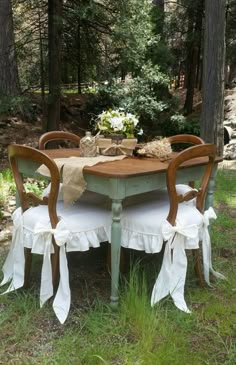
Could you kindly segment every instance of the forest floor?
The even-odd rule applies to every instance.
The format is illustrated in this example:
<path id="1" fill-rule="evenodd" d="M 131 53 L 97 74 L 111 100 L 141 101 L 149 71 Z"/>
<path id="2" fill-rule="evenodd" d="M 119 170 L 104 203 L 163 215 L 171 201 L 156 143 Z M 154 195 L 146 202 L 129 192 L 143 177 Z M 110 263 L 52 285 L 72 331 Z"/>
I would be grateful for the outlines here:
<path id="1" fill-rule="evenodd" d="M 128 253 L 126 249 L 127 265 L 131 259 L 137 269 L 128 274 L 129 264 L 125 274 L 121 275 L 120 288 L 120 305 L 115 309 L 109 305 L 110 283 L 110 276 L 106 266 L 107 244 L 102 244 L 101 249 L 91 249 L 86 252 L 72 253 L 68 255 L 71 295 L 71 306 L 68 318 L 63 326 L 58 322 L 52 309 L 52 300 L 39 309 L 39 293 L 41 266 L 42 262 L 40 255 L 34 255 L 31 276 L 30 288 L 17 290 L 11 294 L 0 296 L 0 364 L 20 364 L 47 365 L 51 364 L 102 365 L 125 365 L 186 364 L 199 365 L 203 364 L 234 365 L 236 356 L 235 317 L 236 310 L 235 295 L 236 288 L 235 247 L 236 188 L 235 183 L 236 172 L 221 170 L 217 177 L 217 187 L 214 207 L 217 213 L 217 220 L 211 225 L 212 253 L 213 267 L 227 277 L 227 280 L 213 280 L 211 287 L 199 288 L 193 274 L 193 256 L 188 252 L 188 273 L 185 298 L 193 314 L 188 315 L 176 309 L 171 299 L 167 298 L 158 305 L 152 308 L 150 304 L 151 289 L 155 279 L 160 256 L 136 252 Z M 5 247 L 4 252 L 0 252 L 0 268 L 3 263 L 9 247 Z M 141 278 L 134 276 L 138 272 Z"/>
<path id="2" fill-rule="evenodd" d="M 228 281 L 221 282 L 208 289 L 198 288 L 191 277 L 186 285 L 188 302 L 194 311 L 189 318 L 176 310 L 171 301 L 164 301 L 163 306 L 157 308 L 155 316 L 159 320 L 152 346 L 148 343 L 154 327 L 148 296 L 148 305 L 142 313 L 138 307 L 140 298 L 131 297 L 132 303 L 130 307 L 111 312 L 109 308 L 110 276 L 106 266 L 107 244 L 103 243 L 101 249 L 92 249 L 87 252 L 68 255 L 72 301 L 69 317 L 63 327 L 56 320 L 50 303 L 39 310 L 38 291 L 40 280 L 40 258 L 35 258 L 30 291 L 21 290 L 9 295 L 1 296 L 0 307 L 0 364 L 72 364 L 85 365 L 105 364 L 109 365 L 142 364 L 190 363 L 188 355 L 191 351 L 191 364 L 196 365 L 209 363 L 231 365 L 235 364 L 236 352 L 235 323 L 235 297 L 236 283 L 235 279 L 236 195 L 235 186 L 236 170 L 221 169 L 220 178 L 215 195 L 218 218 L 213 226 L 212 234 L 214 266 L 227 276 Z M 0 124 L 0 144 L 3 148 L 0 157 L 0 172 L 8 166 L 6 151 L 7 145 L 12 142 L 25 144 L 36 147 L 41 133 L 40 121 L 34 125 L 11 117 L 7 123 Z M 4 210 L 5 217 L 0 224 L 0 236 L 6 234 L 7 240 L 0 242 L 0 268 L 8 251 L 11 238 L 11 214 L 15 206 L 14 195 L 7 200 Z M 134 257 L 149 274 L 154 267 L 156 255 L 149 255 L 137 252 L 132 255 L 126 251 L 127 273 L 129 268 L 130 257 Z M 61 129 L 70 130 L 69 123 L 62 123 Z M 144 320 L 150 317 L 152 321 L 149 326 Z M 129 278 L 126 273 L 123 278 Z M 79 127 L 77 133 L 81 133 Z M 148 361 L 149 356 L 153 357 Z"/>

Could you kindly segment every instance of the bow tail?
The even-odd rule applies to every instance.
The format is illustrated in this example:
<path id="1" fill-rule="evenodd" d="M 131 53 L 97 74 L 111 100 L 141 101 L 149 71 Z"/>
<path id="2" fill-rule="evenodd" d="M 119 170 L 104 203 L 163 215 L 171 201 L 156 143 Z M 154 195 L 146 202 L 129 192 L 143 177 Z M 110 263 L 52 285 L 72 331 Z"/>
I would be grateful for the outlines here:
<path id="1" fill-rule="evenodd" d="M 161 269 L 158 276 L 154 286 L 153 289 L 151 297 L 151 304 L 152 306 L 168 295 L 170 291 L 171 270 L 171 248 L 170 244 L 171 238 L 170 241 L 167 241 L 165 248 L 162 264 Z"/>
<path id="2" fill-rule="evenodd" d="M 44 254 L 42 269 L 41 275 L 40 296 L 40 307 L 42 307 L 47 300 L 53 295 L 52 272 L 51 261 L 51 254 L 50 250 L 51 244 L 51 238 L 52 234 L 50 233 L 48 234 L 47 235 L 46 244 L 46 248 Z"/>
<path id="3" fill-rule="evenodd" d="M 71 295 L 69 283 L 69 273 L 66 255 L 65 249 L 65 245 L 64 245 L 60 247 L 60 280 L 57 292 L 55 298 L 53 302 L 53 308 L 56 315 L 62 325 L 64 323 L 68 315 L 70 307 L 71 299 Z"/>
<path id="4" fill-rule="evenodd" d="M 4 277 L 0 285 L 0 287 L 4 285 L 12 279 L 12 280 L 7 290 L 1 294 L 5 294 L 12 291 L 22 287 L 24 284 L 24 276 L 25 260 L 23 242 L 23 223 L 21 219 L 20 224 L 14 228 L 11 247 L 5 262 L 3 268 Z"/>
<path id="5" fill-rule="evenodd" d="M 222 274 L 214 270 L 212 265 L 211 248 L 211 242 L 209 233 L 207 225 L 203 227 L 202 238 L 202 244 L 203 260 L 203 264 L 204 276 L 205 280 L 209 286 L 211 286 L 210 281 L 209 275 L 210 271 L 216 278 L 222 279 L 226 279 L 226 277 Z"/>
<path id="6" fill-rule="evenodd" d="M 173 259 L 171 265 L 171 273 L 170 290 L 170 294 L 174 301 L 176 307 L 183 311 L 187 313 L 191 313 L 186 304 L 184 297 L 184 289 L 186 277 L 187 269 L 187 258 L 184 246 L 184 236 L 177 233 L 175 236 L 173 244 L 174 249 L 173 250 Z"/>
<path id="7" fill-rule="evenodd" d="M 211 287 L 209 275 L 210 270 L 211 254 L 211 247 L 210 238 L 207 225 L 203 227 L 202 242 L 202 246 L 203 264 L 203 268 L 204 278 L 206 282 Z"/>
<path id="8" fill-rule="evenodd" d="M 4 275 L 3 279 L 0 284 L 0 286 L 2 286 L 9 282 L 13 277 L 13 273 L 14 257 L 14 245 L 12 240 L 12 244 L 11 246 L 8 254 L 2 269 Z"/>

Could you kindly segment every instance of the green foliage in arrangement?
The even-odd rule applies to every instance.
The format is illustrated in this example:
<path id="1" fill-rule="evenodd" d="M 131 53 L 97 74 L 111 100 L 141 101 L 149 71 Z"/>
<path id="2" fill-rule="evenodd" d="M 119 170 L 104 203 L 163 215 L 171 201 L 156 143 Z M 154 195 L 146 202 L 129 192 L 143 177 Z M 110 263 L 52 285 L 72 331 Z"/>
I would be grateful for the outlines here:
<path id="1" fill-rule="evenodd" d="M 109 306 L 110 278 L 107 273 L 107 296 L 103 297 L 100 292 L 106 273 L 93 272 L 86 284 L 83 274 L 78 281 L 78 262 L 70 266 L 72 297 L 72 307 L 66 323 L 62 326 L 56 321 L 51 302 L 39 309 L 39 290 L 41 266 L 41 257 L 33 257 L 32 288 L 0 296 L 0 363 L 38 364 L 43 365 L 55 364 L 60 365 L 68 364 L 85 365 L 120 365 L 190 364 L 194 365 L 205 364 L 215 364 L 234 365 L 236 356 L 235 321 L 236 304 L 235 299 L 236 278 L 235 257 L 235 225 L 232 221 L 236 211 L 236 198 L 235 171 L 219 170 L 217 177 L 214 208 L 218 217 L 215 223 L 211 225 L 213 267 L 225 275 L 227 280 L 217 280 L 212 282 L 212 287 L 200 288 L 193 273 L 193 256 L 189 252 L 188 259 L 189 264 L 185 294 L 187 302 L 193 313 L 189 315 L 177 310 L 169 297 L 154 307 L 150 307 L 150 295 L 160 264 L 160 255 L 141 255 L 133 252 L 130 272 L 122 275 L 119 307 Z M 0 257 L 0 268 L 5 258 Z M 90 256 L 87 264 L 91 267 Z"/>

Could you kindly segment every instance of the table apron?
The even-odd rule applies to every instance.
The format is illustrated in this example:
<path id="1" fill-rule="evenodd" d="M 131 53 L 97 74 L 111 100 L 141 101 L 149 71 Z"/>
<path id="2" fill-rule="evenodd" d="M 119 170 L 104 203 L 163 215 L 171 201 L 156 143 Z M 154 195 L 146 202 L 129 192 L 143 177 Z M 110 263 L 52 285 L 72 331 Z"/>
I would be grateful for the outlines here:
<path id="1" fill-rule="evenodd" d="M 142 193 L 148 192 L 166 187 L 166 172 L 159 172 L 153 174 L 123 178 L 109 178 L 101 176 L 97 176 L 91 175 L 86 173 L 84 177 L 87 183 L 87 189 L 91 191 L 96 192 L 108 196 L 112 199 L 123 199 L 126 197 Z M 177 183 L 186 183 L 186 185 L 190 181 L 198 180 L 202 173 L 204 166 L 198 166 L 198 168 L 194 167 L 190 167 L 179 170 L 177 174 Z"/>

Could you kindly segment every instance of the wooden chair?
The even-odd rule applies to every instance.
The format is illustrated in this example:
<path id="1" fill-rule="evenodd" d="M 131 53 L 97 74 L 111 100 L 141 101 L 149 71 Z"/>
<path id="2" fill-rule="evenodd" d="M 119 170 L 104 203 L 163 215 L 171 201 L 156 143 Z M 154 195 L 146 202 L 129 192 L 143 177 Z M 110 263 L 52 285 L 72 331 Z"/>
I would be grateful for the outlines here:
<path id="1" fill-rule="evenodd" d="M 205 143 L 203 139 L 195 135 L 181 134 L 178 135 L 170 136 L 169 135 L 168 140 L 169 140 L 171 144 L 183 144 L 196 145 L 203 144 Z"/>
<path id="2" fill-rule="evenodd" d="M 68 141 L 73 142 L 73 144 L 77 147 L 79 147 L 80 143 L 80 137 L 77 135 L 73 133 L 65 131 L 49 131 L 51 132 L 47 132 L 42 135 L 39 140 L 39 147 L 37 147 L 41 150 L 46 149 L 48 144 L 51 142 L 60 141 Z"/>
<path id="3" fill-rule="evenodd" d="M 180 135 L 169 136 L 168 139 L 170 141 L 171 145 L 179 145 L 184 149 L 189 146 L 194 145 L 204 144 L 205 143 L 203 139 L 198 136 L 194 135 L 182 134 L 178 134 Z M 190 185 L 193 189 L 194 187 L 194 181 L 189 181 L 189 187 Z"/>
<path id="4" fill-rule="evenodd" d="M 79 136 L 69 132 L 59 131 L 53 131 L 51 132 L 47 132 L 40 137 L 39 142 L 39 149 L 42 150 L 46 148 L 48 143 L 57 140 L 57 141 L 68 140 L 71 142 L 75 143 L 78 148 L 80 143 L 80 138 Z M 100 203 L 107 201 L 107 197 L 103 196 L 100 194 L 92 192 L 86 190 L 80 200 L 85 201 L 91 201 L 95 202 Z M 110 273 L 111 270 L 111 255 L 110 246 L 108 246 L 107 263 L 107 268 Z M 125 267 L 125 261 L 122 250 L 121 252 L 120 271 L 123 272 Z M 58 199 L 61 200 L 63 199 L 63 196 L 61 192 L 61 184 L 60 187 L 58 197 Z M 46 196 L 50 187 L 50 183 L 49 185 L 45 190 L 43 194 L 44 195 Z"/>
<path id="5" fill-rule="evenodd" d="M 11 291 L 21 287 L 29 282 L 32 253 L 44 255 L 42 269 L 40 295 L 41 306 L 51 297 L 58 280 L 58 273 L 60 273 L 60 281 L 53 304 L 54 310 L 59 320 L 63 323 L 67 316 L 70 305 L 70 298 L 69 277 L 66 256 L 66 252 L 85 251 L 92 247 L 99 247 L 101 242 L 109 241 L 105 227 L 111 223 L 110 210 L 101 204 L 90 201 L 89 203 L 79 201 L 68 207 L 64 207 L 64 202 L 57 199 L 60 181 L 59 171 L 54 161 L 42 152 L 33 148 L 15 144 L 8 147 L 9 162 L 13 173 L 20 202 L 20 207 L 15 210 L 13 217 L 14 229 L 12 242 L 9 254 L 3 267 L 4 277 L 2 285 L 11 281 L 10 286 L 7 291 Z M 43 198 L 25 190 L 24 179 L 18 168 L 18 164 L 24 162 L 25 164 L 34 163 L 36 167 L 43 164 L 49 169 L 51 182 L 49 194 Z"/>
<path id="6" fill-rule="evenodd" d="M 170 161 L 166 177 L 168 195 L 165 190 L 156 190 L 144 199 L 140 196 L 135 199 L 123 209 L 122 218 L 122 247 L 143 251 L 150 253 L 156 253 L 161 251 L 165 242 L 165 250 L 161 270 L 153 289 L 151 303 L 154 304 L 170 293 L 177 307 L 186 312 L 189 312 L 184 299 L 184 288 L 187 266 L 187 260 L 185 249 L 197 250 L 199 247 L 199 242 L 201 239 L 205 254 L 204 261 L 204 277 L 208 282 L 209 270 L 215 273 L 212 268 L 210 260 L 210 252 L 206 255 L 207 248 L 210 251 L 210 246 L 206 221 L 204 215 L 204 201 L 216 154 L 216 147 L 212 144 L 201 144 L 188 148 L 178 154 L 177 157 Z M 203 173 L 199 188 L 198 190 L 189 188 L 184 194 L 178 192 L 176 185 L 176 177 L 179 169 L 184 168 L 182 165 L 194 158 L 201 158 L 203 157 L 207 158 L 207 164 Z M 196 273 L 200 283 L 204 282 L 199 254 L 196 257 Z M 192 199 L 196 199 L 196 203 L 192 203 Z"/>

